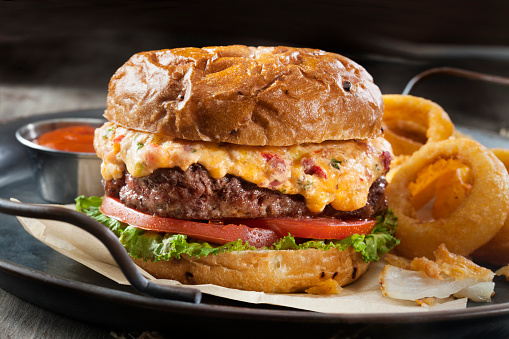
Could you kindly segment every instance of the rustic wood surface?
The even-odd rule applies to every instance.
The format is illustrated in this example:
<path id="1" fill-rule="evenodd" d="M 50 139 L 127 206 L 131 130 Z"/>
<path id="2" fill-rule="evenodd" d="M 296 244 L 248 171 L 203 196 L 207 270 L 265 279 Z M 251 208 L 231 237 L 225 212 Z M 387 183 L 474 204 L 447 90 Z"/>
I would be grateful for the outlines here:
<path id="1" fill-rule="evenodd" d="M 108 330 L 95 327 L 65 318 L 30 304 L 0 289 L 0 303 L 2 311 L 0 313 L 0 338 L 24 338 L 28 339 L 45 338 L 111 338 L 111 334 Z"/>

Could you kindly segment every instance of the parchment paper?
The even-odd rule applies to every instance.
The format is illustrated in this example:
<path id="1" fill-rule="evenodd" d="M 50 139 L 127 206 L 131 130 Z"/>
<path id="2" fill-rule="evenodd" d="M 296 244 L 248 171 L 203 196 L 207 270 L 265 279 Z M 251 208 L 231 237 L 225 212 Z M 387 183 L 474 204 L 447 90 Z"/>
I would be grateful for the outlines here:
<path id="1" fill-rule="evenodd" d="M 371 265 L 367 272 L 356 282 L 343 288 L 341 294 L 327 295 L 291 294 L 277 294 L 236 290 L 213 285 L 194 285 L 189 287 L 200 289 L 204 293 L 239 301 L 256 304 L 260 303 L 277 305 L 318 312 L 331 313 L 370 313 L 425 312 L 466 308 L 467 299 L 449 299 L 437 305 L 429 307 L 423 307 L 412 301 L 402 301 L 386 297 L 380 292 L 379 275 L 385 263 L 381 261 Z M 70 258 L 121 284 L 129 284 L 107 249 L 102 243 L 89 233 L 73 225 L 62 222 L 18 217 L 25 230 L 33 236 L 58 252 Z M 156 279 L 139 267 L 141 273 L 148 279 L 156 283 L 175 285 L 180 285 L 179 282 L 168 280 Z M 72 209 L 74 206 L 65 206 Z"/>

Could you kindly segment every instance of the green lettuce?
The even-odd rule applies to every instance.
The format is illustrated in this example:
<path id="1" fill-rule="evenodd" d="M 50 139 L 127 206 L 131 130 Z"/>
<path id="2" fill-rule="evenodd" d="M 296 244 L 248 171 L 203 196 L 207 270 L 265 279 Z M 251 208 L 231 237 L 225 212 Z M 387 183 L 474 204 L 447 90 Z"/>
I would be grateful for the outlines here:
<path id="1" fill-rule="evenodd" d="M 247 250 L 256 250 L 256 248 L 240 240 L 235 241 L 222 245 L 212 245 L 206 242 L 197 241 L 181 234 L 163 233 L 139 229 L 102 214 L 99 209 L 102 201 L 102 197 L 89 197 L 81 196 L 76 199 L 76 207 L 77 211 L 84 213 L 105 225 L 118 236 L 121 243 L 133 258 L 152 261 L 169 260 L 173 258 L 178 258 L 182 255 L 197 256 L 215 255 L 220 253 Z M 386 210 L 383 214 L 377 217 L 377 223 L 372 233 L 367 235 L 355 234 L 341 240 L 310 240 L 303 243 L 297 243 L 294 237 L 287 235 L 275 243 L 268 249 L 273 250 L 281 250 L 318 249 L 327 250 L 333 248 L 344 250 L 351 246 L 362 255 L 363 260 L 367 262 L 377 261 L 400 242 L 395 237 L 397 218 L 391 210 Z"/>

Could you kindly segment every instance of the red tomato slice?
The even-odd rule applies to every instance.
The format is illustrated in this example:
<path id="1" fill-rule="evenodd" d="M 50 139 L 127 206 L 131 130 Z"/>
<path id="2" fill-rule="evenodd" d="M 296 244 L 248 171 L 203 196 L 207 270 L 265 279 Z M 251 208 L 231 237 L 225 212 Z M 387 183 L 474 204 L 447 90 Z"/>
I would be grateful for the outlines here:
<path id="1" fill-rule="evenodd" d="M 286 218 L 261 218 L 259 219 L 242 219 L 242 223 L 251 227 L 257 227 L 271 229 L 281 236 L 290 234 L 295 237 L 301 238 L 322 239 L 343 239 L 354 234 L 370 234 L 376 224 L 376 220 L 372 219 L 354 220 L 345 220 L 326 218 L 302 218 L 298 219 Z"/>
<path id="2" fill-rule="evenodd" d="M 240 239 L 244 241 L 248 241 L 250 245 L 260 248 L 265 246 L 268 247 L 281 238 L 273 231 L 269 229 L 248 227 L 244 225 L 203 223 L 199 222 L 169 218 L 164 218 L 150 215 L 127 207 L 118 200 L 105 195 L 100 209 L 102 213 L 128 224 L 146 230 L 184 234 L 192 238 L 218 244 L 223 244 Z"/>
<path id="3" fill-rule="evenodd" d="M 101 213 L 142 229 L 160 232 L 167 232 L 185 234 L 192 238 L 218 244 L 223 244 L 240 239 L 244 241 L 248 241 L 251 245 L 259 248 L 264 246 L 268 247 L 281 238 L 289 234 L 297 238 L 322 239 L 343 239 L 353 234 L 367 234 L 372 231 L 376 223 L 374 219 L 344 221 L 339 219 L 323 218 L 302 218 L 298 219 L 286 218 L 233 219 L 225 220 L 224 224 L 207 223 L 169 218 L 164 218 L 150 215 L 127 207 L 117 199 L 104 196 L 101 208 Z"/>

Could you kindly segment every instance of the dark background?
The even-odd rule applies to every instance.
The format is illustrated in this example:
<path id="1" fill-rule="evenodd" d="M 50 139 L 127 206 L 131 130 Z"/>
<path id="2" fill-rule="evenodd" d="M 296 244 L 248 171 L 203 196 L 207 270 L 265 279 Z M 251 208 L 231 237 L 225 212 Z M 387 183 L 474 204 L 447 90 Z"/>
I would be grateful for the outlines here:
<path id="1" fill-rule="evenodd" d="M 340 53 L 349 56 L 367 68 L 384 93 L 401 93 L 406 83 L 416 74 L 431 67 L 451 66 L 509 77 L 509 2 L 500 0 L 407 1 L 403 0 L 297 1 L 145 1 L 137 0 L 115 1 L 15 1 L 0 1 L 0 85 L 35 85 L 42 83 L 48 85 L 90 88 L 106 91 L 109 79 L 116 69 L 134 53 L 145 50 L 179 47 L 233 44 L 306 46 Z M 424 96 L 441 104 L 457 123 L 476 126 L 480 124 L 495 131 L 509 127 L 509 87 L 437 76 L 421 84 L 412 94 Z"/>

